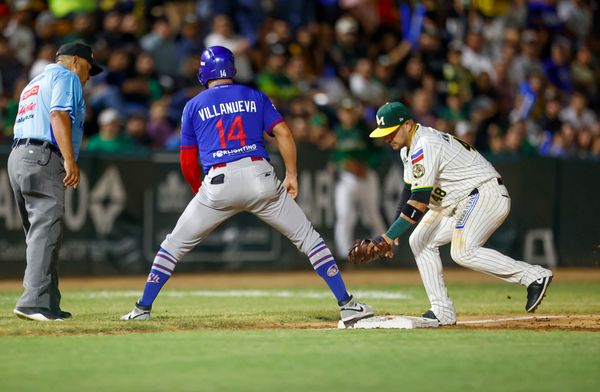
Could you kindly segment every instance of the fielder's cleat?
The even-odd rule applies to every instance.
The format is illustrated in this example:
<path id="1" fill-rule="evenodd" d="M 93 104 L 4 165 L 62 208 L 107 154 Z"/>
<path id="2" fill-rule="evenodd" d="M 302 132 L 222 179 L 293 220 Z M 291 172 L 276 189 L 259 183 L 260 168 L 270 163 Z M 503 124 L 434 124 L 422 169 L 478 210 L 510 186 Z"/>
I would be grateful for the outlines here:
<path id="1" fill-rule="evenodd" d="M 151 306 L 144 306 L 136 303 L 134 309 L 127 314 L 121 317 L 120 319 L 125 321 L 134 320 L 149 320 L 151 312 Z"/>
<path id="2" fill-rule="evenodd" d="M 439 319 L 431 309 L 427 311 L 420 317 L 427 319 L 434 320 L 438 322 L 440 326 L 447 325 L 455 325 L 456 323 L 456 317 L 448 318 L 444 319 L 443 321 Z"/>
<path id="3" fill-rule="evenodd" d="M 340 309 L 341 321 L 346 325 L 351 324 L 359 320 L 370 317 L 374 316 L 374 311 L 373 307 L 367 304 L 355 301 L 352 296 L 344 303 L 340 305 Z"/>
<path id="4" fill-rule="evenodd" d="M 527 288 L 527 302 L 525 308 L 527 312 L 534 312 L 544 297 L 547 289 L 552 280 L 552 276 L 548 277 L 541 278 L 531 283 Z"/>
<path id="5" fill-rule="evenodd" d="M 436 316 L 432 310 L 429 310 L 423 314 L 422 315 L 421 317 L 424 318 L 438 321 L 439 323 L 439 319 Z"/>
<path id="6" fill-rule="evenodd" d="M 65 321 L 60 316 L 53 313 L 48 309 L 44 308 L 34 307 L 16 307 L 12 312 L 18 317 L 24 319 L 39 321 Z"/>

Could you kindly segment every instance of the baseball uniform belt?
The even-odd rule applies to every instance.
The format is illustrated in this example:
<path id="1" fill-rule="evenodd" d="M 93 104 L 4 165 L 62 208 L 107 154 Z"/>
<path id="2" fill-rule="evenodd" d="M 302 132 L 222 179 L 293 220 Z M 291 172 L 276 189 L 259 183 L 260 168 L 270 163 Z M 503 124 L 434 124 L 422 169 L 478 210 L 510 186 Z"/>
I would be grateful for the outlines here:
<path id="1" fill-rule="evenodd" d="M 213 169 L 225 167 L 227 166 L 227 163 L 219 163 L 212 166 Z M 260 161 L 265 159 L 261 157 L 250 157 L 252 161 Z"/>
<path id="2" fill-rule="evenodd" d="M 19 146 L 26 145 L 24 146 L 31 145 L 42 146 L 43 148 L 47 148 L 51 150 L 55 153 L 62 158 L 62 155 L 59 148 L 55 145 L 50 142 L 38 139 L 30 138 L 24 138 L 22 139 L 15 139 L 12 145 L 12 148 L 15 148 Z"/>
<path id="3" fill-rule="evenodd" d="M 475 189 L 473 189 L 469 195 L 470 196 L 472 196 L 479 193 L 479 191 L 476 187 Z M 501 178 L 496 178 L 498 185 L 503 185 L 503 182 Z"/>

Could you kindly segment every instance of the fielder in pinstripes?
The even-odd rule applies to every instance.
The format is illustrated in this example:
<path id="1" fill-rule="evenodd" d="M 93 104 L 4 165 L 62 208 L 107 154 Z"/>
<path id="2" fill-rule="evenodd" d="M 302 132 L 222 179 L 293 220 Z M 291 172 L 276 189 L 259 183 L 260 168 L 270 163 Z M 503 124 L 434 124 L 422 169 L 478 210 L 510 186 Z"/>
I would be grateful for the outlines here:
<path id="1" fill-rule="evenodd" d="M 510 198 L 499 174 L 489 162 L 470 145 L 450 135 L 416 123 L 407 107 L 397 101 L 379 107 L 376 117 L 378 127 L 369 136 L 373 138 L 383 138 L 395 150 L 399 150 L 404 164 L 404 187 L 395 220 L 386 233 L 374 239 L 376 243 L 382 239 L 392 244 L 413 225 L 417 225 L 409 240 L 431 307 L 422 317 L 437 319 L 442 326 L 456 324 L 456 315 L 443 278 L 442 264 L 439 254 L 439 247 L 451 241 L 451 257 L 458 264 L 473 270 L 489 274 L 508 282 L 521 284 L 527 287 L 526 311 L 533 312 L 540 303 L 552 278 L 552 272 L 542 267 L 515 260 L 495 250 L 482 247 L 486 241 L 503 222 L 510 210 Z"/>
<path id="2" fill-rule="evenodd" d="M 264 93 L 232 82 L 236 72 L 233 53 L 225 47 L 212 46 L 202 52 L 198 80 L 207 88 L 187 103 L 182 116 L 180 158 L 183 175 L 196 195 L 190 202 L 171 233 L 167 235 L 155 257 L 142 295 L 131 312 L 123 316 L 121 320 L 149 320 L 153 302 L 183 256 L 228 218 L 243 211 L 252 213 L 289 238 L 299 250 L 306 254 L 314 269 L 325 281 L 338 301 L 341 319 L 346 324 L 374 315 L 372 306 L 358 302 L 348 293 L 334 257 L 326 244 L 294 200 L 298 188 L 296 162 L 296 147 L 291 131 L 268 97 Z M 283 183 L 276 177 L 266 149 L 263 133 L 274 136 L 285 164 L 286 174 Z M 206 175 L 202 184 L 198 157 Z"/>

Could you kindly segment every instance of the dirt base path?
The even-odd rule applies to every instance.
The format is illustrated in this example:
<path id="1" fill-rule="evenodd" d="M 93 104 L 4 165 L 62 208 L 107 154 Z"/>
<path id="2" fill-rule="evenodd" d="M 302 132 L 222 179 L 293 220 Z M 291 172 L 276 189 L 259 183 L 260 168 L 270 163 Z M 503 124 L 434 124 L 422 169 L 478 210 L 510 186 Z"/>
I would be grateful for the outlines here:
<path id="1" fill-rule="evenodd" d="M 509 316 L 503 315 L 468 317 L 461 317 L 458 324 L 449 328 L 456 329 L 499 329 L 522 330 L 557 330 L 580 331 L 589 331 L 600 332 L 600 315 L 540 315 L 531 316 Z"/>

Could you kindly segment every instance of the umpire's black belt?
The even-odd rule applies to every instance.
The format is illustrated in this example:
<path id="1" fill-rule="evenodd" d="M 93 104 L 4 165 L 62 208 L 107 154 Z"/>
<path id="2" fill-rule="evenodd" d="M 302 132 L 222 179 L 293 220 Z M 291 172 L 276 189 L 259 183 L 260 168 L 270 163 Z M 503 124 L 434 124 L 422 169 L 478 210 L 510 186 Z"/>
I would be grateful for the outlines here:
<path id="1" fill-rule="evenodd" d="M 472 190 L 468 196 L 472 196 L 479 193 L 478 189 L 476 188 Z M 501 178 L 496 178 L 498 185 L 503 185 L 503 182 Z"/>
<path id="2" fill-rule="evenodd" d="M 16 139 L 13 141 L 12 148 L 15 148 L 19 146 L 25 145 L 32 145 L 41 146 L 49 149 L 61 157 L 62 157 L 60 150 L 57 146 L 50 142 L 38 139 L 30 138 L 24 138 L 22 139 Z"/>

